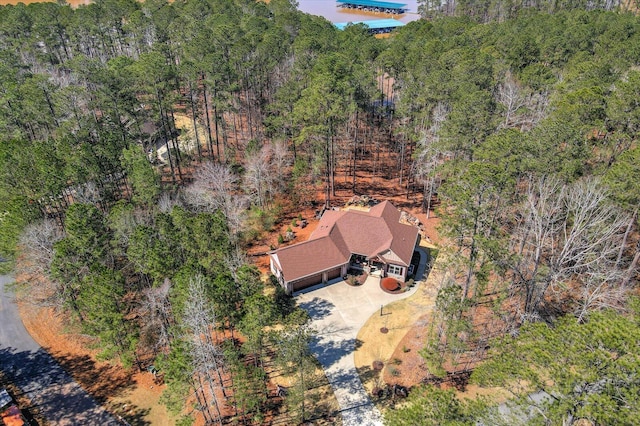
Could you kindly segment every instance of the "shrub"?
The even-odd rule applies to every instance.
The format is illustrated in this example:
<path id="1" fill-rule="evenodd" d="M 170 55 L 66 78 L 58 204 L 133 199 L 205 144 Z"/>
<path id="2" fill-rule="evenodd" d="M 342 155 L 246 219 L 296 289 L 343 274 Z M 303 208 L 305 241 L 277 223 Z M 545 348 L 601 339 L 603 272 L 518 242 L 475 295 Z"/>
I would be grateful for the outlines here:
<path id="1" fill-rule="evenodd" d="M 283 244 L 284 242 L 284 236 L 283 238 L 282 234 L 278 234 L 278 239 L 277 237 L 278 244 Z"/>
<path id="2" fill-rule="evenodd" d="M 347 275 L 347 283 L 352 286 L 355 286 L 359 284 L 356 276 L 352 275 Z"/>
<path id="3" fill-rule="evenodd" d="M 383 389 L 377 386 L 372 390 L 373 397 L 381 398 L 383 395 Z"/>

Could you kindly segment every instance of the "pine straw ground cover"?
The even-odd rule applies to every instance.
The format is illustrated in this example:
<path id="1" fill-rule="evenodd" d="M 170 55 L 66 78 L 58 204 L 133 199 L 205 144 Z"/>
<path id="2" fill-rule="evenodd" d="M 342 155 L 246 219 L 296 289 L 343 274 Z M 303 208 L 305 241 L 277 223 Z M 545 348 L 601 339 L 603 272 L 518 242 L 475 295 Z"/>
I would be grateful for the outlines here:
<path id="1" fill-rule="evenodd" d="M 134 372 L 97 359 L 97 351 L 88 349 L 92 342 L 87 337 L 72 333 L 63 323 L 61 317 L 55 314 L 51 309 L 35 306 L 29 303 L 21 302 L 19 306 L 21 317 L 26 328 L 34 339 L 53 356 L 72 377 L 100 403 L 104 405 L 111 413 L 122 416 L 131 424 L 151 424 L 155 426 L 170 426 L 175 424 L 175 417 L 169 414 L 164 406 L 158 401 L 165 386 L 154 383 L 152 374 L 147 372 Z"/>
<path id="2" fill-rule="evenodd" d="M 318 363 L 315 370 L 309 379 L 309 388 L 305 393 L 306 424 L 311 424 L 317 426 L 342 426 L 342 419 L 340 409 L 332 389 L 326 377 L 322 368 Z M 282 425 L 286 426 L 296 424 L 297 422 L 293 413 L 287 411 L 287 404 L 283 401 L 279 413 L 274 413 L 274 417 L 269 424 L 276 426 Z M 273 382 L 288 389 L 294 384 L 295 379 L 291 376 L 279 375 L 271 371 L 269 375 Z"/>
<path id="3" fill-rule="evenodd" d="M 425 345 L 432 319 L 436 298 L 440 284 L 443 280 L 443 271 L 441 265 L 445 265 L 445 260 L 441 257 L 435 263 L 428 277 L 420 283 L 415 294 L 407 298 L 390 304 L 384 307 L 381 314 L 376 312 L 359 331 L 357 338 L 362 343 L 356 350 L 354 355 L 355 365 L 366 391 L 372 396 L 372 400 L 381 411 L 392 406 L 397 401 L 373 395 L 375 391 L 396 385 L 409 389 L 424 382 L 429 373 L 420 352 Z M 505 391 L 498 388 L 481 388 L 475 385 L 467 385 L 464 392 L 456 392 L 459 398 L 475 398 L 480 395 L 489 396 L 497 402 L 505 400 Z M 383 334 L 382 329 L 388 330 Z"/>
<path id="4" fill-rule="evenodd" d="M 376 313 L 368 320 L 358 333 L 357 340 L 363 343 L 356 349 L 354 356 L 355 365 L 366 390 L 370 395 L 375 387 L 382 388 L 386 386 L 383 379 L 387 373 L 398 371 L 405 380 L 401 383 L 397 381 L 391 382 L 408 386 L 418 383 L 426 374 L 418 353 L 425 342 L 415 338 L 415 344 L 405 347 L 399 362 L 394 360 L 394 354 L 405 336 L 414 328 L 419 329 L 424 328 L 425 334 L 427 330 L 426 325 L 435 305 L 439 272 L 437 261 L 426 281 L 421 282 L 415 294 L 405 299 L 389 304 L 382 309 L 382 315 Z M 381 361 L 384 365 L 381 371 L 373 367 L 375 361 Z M 388 329 L 385 334 L 380 331 L 384 328 Z"/>

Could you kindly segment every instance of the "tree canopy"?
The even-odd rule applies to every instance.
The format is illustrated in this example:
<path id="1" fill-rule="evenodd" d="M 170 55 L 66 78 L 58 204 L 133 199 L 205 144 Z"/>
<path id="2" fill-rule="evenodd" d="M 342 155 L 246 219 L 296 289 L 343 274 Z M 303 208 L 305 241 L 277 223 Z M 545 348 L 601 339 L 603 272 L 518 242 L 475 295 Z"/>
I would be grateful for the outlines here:
<path id="1" fill-rule="evenodd" d="M 372 38 L 360 24 L 339 31 L 324 18 L 299 13 L 293 1 L 213 0 L 165 1 L 102 0 L 75 8 L 59 3 L 0 6 L 0 257 L 39 260 L 38 272 L 50 279 L 31 282 L 79 328 L 96 339 L 104 357 L 142 366 L 141 357 L 157 359 L 167 373 L 167 405 L 184 414 L 186 396 L 193 395 L 207 422 L 220 422 L 225 407 L 232 407 L 237 420 L 260 415 L 266 406 L 266 364 L 273 359 L 296 378 L 289 404 L 298 422 L 310 417 L 304 398 L 312 366 L 305 347 L 312 335 L 307 320 L 244 256 L 245 249 L 264 231 L 272 229 L 285 204 L 310 207 L 321 200 L 329 208 L 339 186 L 358 194 L 362 172 L 392 180 L 429 214 L 437 204 L 450 261 L 425 353 L 436 375 L 478 367 L 494 334 L 522 335 L 508 343 L 518 350 L 494 354 L 508 366 L 530 364 L 528 393 L 546 385 L 543 414 L 555 420 L 585 418 L 604 424 L 633 418 L 636 361 L 627 341 L 607 330 L 619 329 L 631 337 L 634 314 L 622 315 L 638 278 L 638 176 L 640 20 L 614 2 L 422 2 L 422 19 L 402 27 L 391 38 Z M 416 394 L 409 418 L 424 417 L 434 424 L 467 424 L 472 406 L 454 400 L 449 393 L 427 389 Z M 477 325 L 480 317 L 492 320 L 491 334 Z M 564 372 L 551 354 L 559 354 L 572 371 Z M 272 346 L 280 344 L 286 351 L 274 358 Z M 447 419 L 423 404 L 439 406 Z M 596 405 L 615 411 L 608 418 Z M 546 341 L 536 347 L 535 335 Z"/>

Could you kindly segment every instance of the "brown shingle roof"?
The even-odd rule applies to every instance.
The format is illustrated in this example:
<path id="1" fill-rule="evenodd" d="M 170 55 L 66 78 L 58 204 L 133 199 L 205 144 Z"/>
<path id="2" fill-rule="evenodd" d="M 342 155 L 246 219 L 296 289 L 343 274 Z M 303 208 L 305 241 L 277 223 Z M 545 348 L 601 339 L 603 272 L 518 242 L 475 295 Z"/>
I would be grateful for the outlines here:
<path id="1" fill-rule="evenodd" d="M 371 258 L 377 255 L 396 264 L 409 265 L 418 234 L 418 229 L 410 225 L 400 223 L 400 213 L 388 200 L 372 207 L 368 212 L 355 210 L 341 211 L 325 211 L 318 226 L 307 241 L 277 250 L 273 254 L 281 268 L 286 281 L 292 281 L 339 266 L 348 262 L 352 253 L 363 255 Z"/>
<path id="2" fill-rule="evenodd" d="M 350 258 L 350 254 L 342 242 L 338 240 L 338 244 L 328 236 L 317 239 L 314 239 L 277 250 L 272 256 L 275 255 L 280 266 L 286 281 L 296 280 L 343 264 Z"/>

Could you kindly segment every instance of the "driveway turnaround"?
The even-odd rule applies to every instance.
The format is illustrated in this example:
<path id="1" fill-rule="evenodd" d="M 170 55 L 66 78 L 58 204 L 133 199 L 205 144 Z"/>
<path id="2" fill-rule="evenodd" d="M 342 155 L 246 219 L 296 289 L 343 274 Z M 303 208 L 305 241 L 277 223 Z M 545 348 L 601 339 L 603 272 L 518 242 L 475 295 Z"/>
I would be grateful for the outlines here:
<path id="1" fill-rule="evenodd" d="M 120 423 L 107 412 L 69 376 L 52 357 L 33 340 L 26 330 L 20 318 L 12 296 L 5 291 L 5 285 L 12 282 L 12 277 L 0 274 L 0 368 L 8 379 L 20 389 L 51 425 L 119 425 Z"/>
<path id="2" fill-rule="evenodd" d="M 380 311 L 381 307 L 390 303 L 414 295 L 421 281 L 408 291 L 400 294 L 389 294 L 380 289 L 380 278 L 369 276 L 363 285 L 355 287 L 341 281 L 308 289 L 296 295 L 298 305 L 307 311 L 311 317 L 317 333 L 310 348 L 323 367 L 326 377 L 331 385 L 341 410 L 344 426 L 383 425 L 381 414 L 373 404 L 363 386 L 355 367 L 354 356 L 358 331 L 372 315 Z M 427 258 L 427 254 L 420 250 L 421 259 L 417 274 L 418 279 L 423 279 Z"/>

